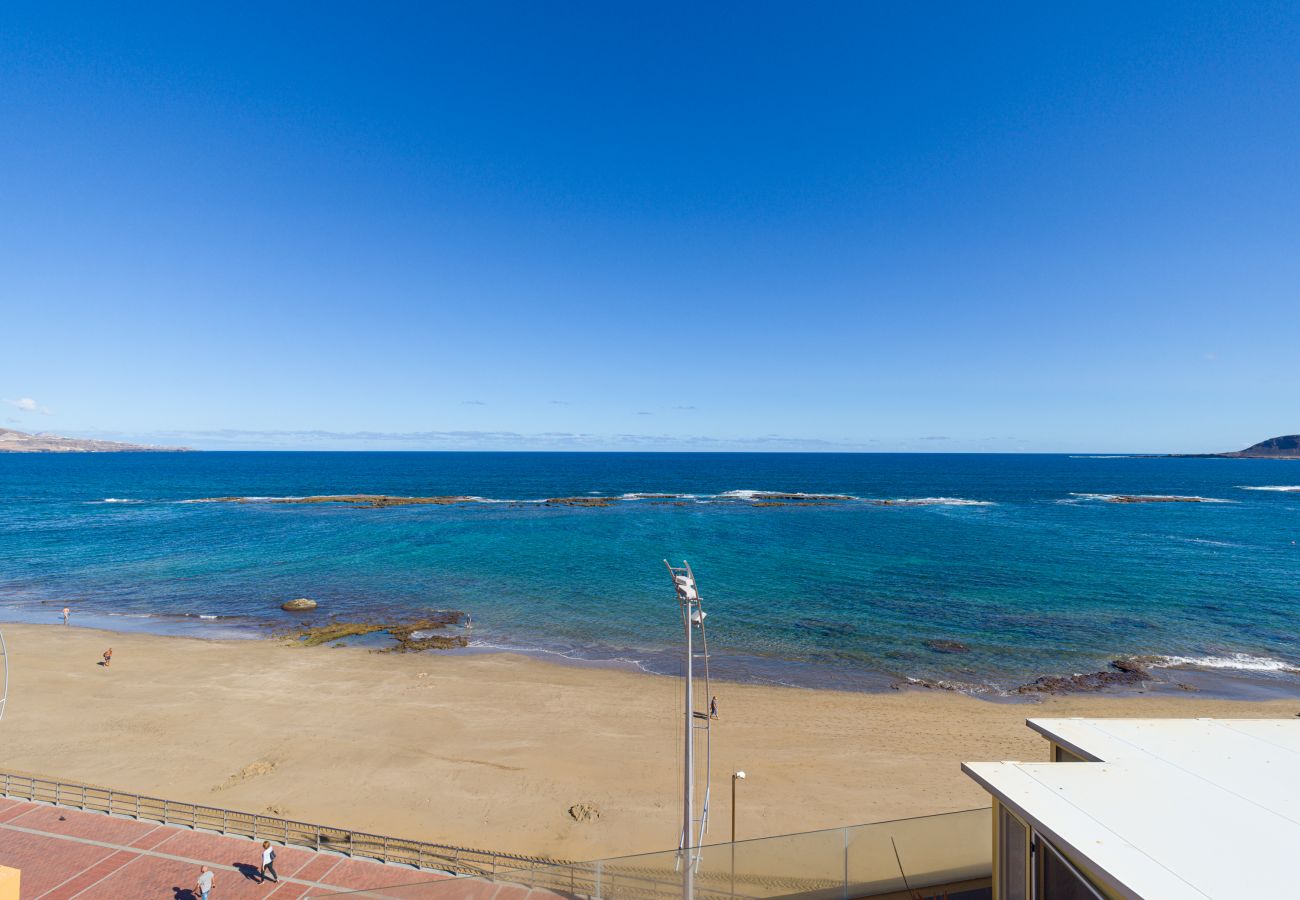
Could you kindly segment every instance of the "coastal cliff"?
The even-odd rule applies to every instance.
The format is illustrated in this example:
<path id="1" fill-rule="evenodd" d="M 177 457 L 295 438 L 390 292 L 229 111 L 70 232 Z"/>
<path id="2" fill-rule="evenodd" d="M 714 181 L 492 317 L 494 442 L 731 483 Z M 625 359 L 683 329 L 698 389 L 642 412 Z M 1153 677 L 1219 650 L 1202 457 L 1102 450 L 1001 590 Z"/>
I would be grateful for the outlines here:
<path id="1" fill-rule="evenodd" d="M 32 434 L 10 429 L 0 428 L 0 452 L 54 453 L 59 452 L 187 452 L 190 448 L 145 445 L 99 440 L 70 438 L 46 433 Z"/>

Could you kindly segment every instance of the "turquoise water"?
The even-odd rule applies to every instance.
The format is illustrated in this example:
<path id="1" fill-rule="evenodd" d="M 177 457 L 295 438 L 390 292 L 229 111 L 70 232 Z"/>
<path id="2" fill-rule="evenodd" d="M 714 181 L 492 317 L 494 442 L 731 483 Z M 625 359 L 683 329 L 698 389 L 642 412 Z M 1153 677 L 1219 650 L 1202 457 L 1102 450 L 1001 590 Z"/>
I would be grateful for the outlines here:
<path id="1" fill-rule="evenodd" d="M 0 618 L 50 621 L 70 601 L 79 621 L 224 634 L 288 622 L 278 603 L 305 595 L 345 618 L 452 608 L 472 612 L 476 646 L 532 649 L 674 671 L 679 619 L 662 559 L 690 560 L 702 585 L 717 669 L 735 677 L 814 684 L 871 684 L 883 677 L 911 676 L 1007 687 L 1047 673 L 1093 672 L 1120 654 L 1161 654 L 1273 678 L 1279 666 L 1300 664 L 1296 626 L 1300 595 L 1300 493 L 1276 489 L 1300 485 L 1300 463 L 1281 461 L 978 455 L 347 453 L 0 455 Z M 222 496 L 273 497 L 351 493 L 476 496 L 484 502 L 374 509 L 316 505 L 184 502 Z M 550 497 L 631 495 L 663 492 L 675 498 L 626 498 L 603 508 L 548 507 L 532 501 Z M 814 505 L 755 506 L 752 491 L 843 495 Z M 1219 502 L 1117 504 L 1103 498 L 1119 494 L 1196 496 Z M 926 645 L 929 640 L 959 641 L 968 652 L 940 653 Z"/>

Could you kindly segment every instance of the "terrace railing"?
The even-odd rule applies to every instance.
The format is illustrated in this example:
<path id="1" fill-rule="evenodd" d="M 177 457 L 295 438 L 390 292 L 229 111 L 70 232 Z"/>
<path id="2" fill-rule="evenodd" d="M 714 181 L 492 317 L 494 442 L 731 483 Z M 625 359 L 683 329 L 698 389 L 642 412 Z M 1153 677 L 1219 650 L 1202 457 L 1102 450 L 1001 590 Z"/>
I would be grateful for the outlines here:
<path id="1" fill-rule="evenodd" d="M 556 864 L 552 859 L 494 852 L 375 834 L 166 799 L 26 775 L 0 772 L 0 793 L 7 797 L 111 814 L 239 836 L 376 859 L 380 861 L 473 876 L 491 876 L 501 872 Z"/>
<path id="2" fill-rule="evenodd" d="M 953 813 L 712 845 L 700 849 L 693 881 L 693 900 L 856 900 L 862 898 L 917 900 L 991 897 L 992 817 L 988 807 Z M 606 900 L 683 900 L 682 852 L 670 851 L 588 862 L 536 866 L 489 876 L 467 877 L 334 895 L 377 900 L 521 900 Z"/>

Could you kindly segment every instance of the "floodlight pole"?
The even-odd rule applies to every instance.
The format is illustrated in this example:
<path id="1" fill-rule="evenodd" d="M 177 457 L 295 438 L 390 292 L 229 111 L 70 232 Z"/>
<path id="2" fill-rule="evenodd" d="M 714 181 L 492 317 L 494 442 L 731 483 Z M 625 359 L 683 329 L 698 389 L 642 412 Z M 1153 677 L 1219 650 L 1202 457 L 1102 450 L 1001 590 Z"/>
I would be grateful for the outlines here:
<path id="1" fill-rule="evenodd" d="M 685 638 L 684 685 L 685 692 L 682 825 L 679 846 L 683 883 L 683 900 L 694 900 L 694 869 L 698 861 L 698 852 L 691 852 L 702 843 L 708 820 L 709 791 L 707 782 L 710 754 L 708 739 L 710 719 L 707 712 L 697 713 L 695 707 L 694 657 L 696 652 L 694 628 L 699 627 L 704 667 L 705 694 L 710 690 L 707 643 L 704 627 L 704 613 L 695 579 L 689 563 L 683 562 L 682 567 L 675 567 L 665 561 L 678 598 Z M 706 785 L 699 823 L 698 837 L 694 832 L 695 776 L 695 730 L 705 730 L 706 740 Z M 703 725 L 695 725 L 696 718 L 703 719 Z"/>
<path id="2" fill-rule="evenodd" d="M 694 900 L 694 863 L 690 851 L 692 843 L 694 792 L 694 745 L 693 640 L 689 601 L 682 599 L 683 624 L 685 628 L 685 671 L 684 774 L 682 846 L 686 858 L 683 870 L 683 900 Z"/>

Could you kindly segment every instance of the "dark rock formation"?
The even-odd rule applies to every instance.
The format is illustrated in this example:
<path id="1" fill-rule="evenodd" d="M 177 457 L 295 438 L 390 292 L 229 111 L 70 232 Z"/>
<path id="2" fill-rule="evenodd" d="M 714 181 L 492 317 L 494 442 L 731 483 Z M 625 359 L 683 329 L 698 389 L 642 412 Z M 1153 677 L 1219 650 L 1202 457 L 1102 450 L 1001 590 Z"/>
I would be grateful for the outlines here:
<path id="1" fill-rule="evenodd" d="M 931 650 L 942 653 L 964 653 L 969 652 L 970 647 L 958 641 L 945 639 L 933 639 L 925 641 L 925 646 Z"/>
<path id="2" fill-rule="evenodd" d="M 1015 689 L 1014 693 L 1026 694 L 1035 693 L 1046 693 L 1051 694 L 1081 692 L 1098 692 L 1109 688 L 1134 686 L 1151 680 L 1152 676 L 1140 660 L 1128 658 L 1115 660 L 1111 664 L 1112 670 L 1066 676 L 1044 676 Z"/>

